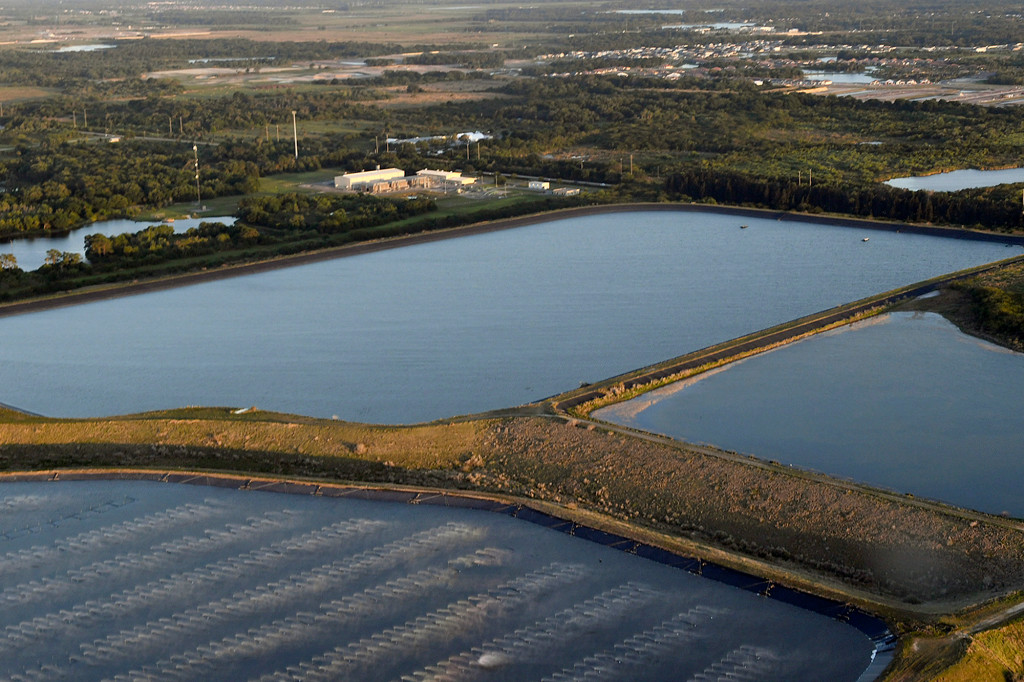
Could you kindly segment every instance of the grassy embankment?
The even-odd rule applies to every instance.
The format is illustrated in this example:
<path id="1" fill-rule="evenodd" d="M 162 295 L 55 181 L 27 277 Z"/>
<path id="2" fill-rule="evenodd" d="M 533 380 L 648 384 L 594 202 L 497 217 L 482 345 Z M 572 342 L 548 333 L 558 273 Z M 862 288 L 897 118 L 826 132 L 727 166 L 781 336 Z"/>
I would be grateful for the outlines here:
<path id="1" fill-rule="evenodd" d="M 408 485 L 480 491 L 548 502 L 562 508 L 560 513 L 623 532 L 675 550 L 897 614 L 924 617 L 1024 586 L 1018 569 L 1024 558 L 1024 535 L 1015 521 L 947 508 L 758 461 L 660 439 L 645 438 L 548 416 L 491 416 L 408 427 L 372 426 L 259 412 L 238 415 L 212 407 L 96 420 L 55 420 L 0 412 L 0 466 L 5 470 L 44 470 L 74 467 L 136 467 L 226 471 L 383 485 Z"/>

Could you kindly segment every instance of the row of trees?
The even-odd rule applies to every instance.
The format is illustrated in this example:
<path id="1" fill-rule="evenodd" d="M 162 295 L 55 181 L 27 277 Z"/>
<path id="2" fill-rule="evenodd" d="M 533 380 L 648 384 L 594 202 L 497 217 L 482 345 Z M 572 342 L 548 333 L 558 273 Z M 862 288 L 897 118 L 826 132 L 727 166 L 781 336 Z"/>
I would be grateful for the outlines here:
<path id="1" fill-rule="evenodd" d="M 436 210 L 436 203 L 429 198 L 397 199 L 367 195 L 286 193 L 281 195 L 247 197 L 242 199 L 237 210 L 237 217 L 245 223 L 275 230 L 288 232 L 310 230 L 326 234 L 340 233 L 392 222 Z"/>
<path id="2" fill-rule="evenodd" d="M 134 233 L 123 233 L 112 237 L 100 234 L 89 235 L 85 238 L 86 256 L 91 264 L 98 268 L 107 269 L 140 263 L 147 264 L 160 262 L 176 258 L 205 255 L 220 251 L 234 250 L 259 243 L 262 239 L 259 231 L 250 226 L 236 224 L 232 225 L 204 222 L 197 227 L 188 229 L 185 233 L 175 233 L 172 226 L 163 224 L 152 226 Z"/>
<path id="3" fill-rule="evenodd" d="M 788 178 L 759 179 L 736 173 L 700 169 L 672 174 L 666 179 L 665 188 L 671 198 L 686 200 L 713 200 L 718 203 L 743 204 L 788 211 L 814 211 L 844 214 L 906 222 L 951 224 L 1005 231 L 1024 228 L 1024 218 L 1019 203 L 995 196 L 991 190 L 965 190 L 960 192 L 940 193 L 899 189 L 880 184 L 861 188 L 821 183 L 814 185 Z"/>
<path id="4" fill-rule="evenodd" d="M 86 256 L 90 264 L 100 270 L 121 269 L 222 252 L 237 251 L 256 246 L 284 245 L 317 238 L 321 235 L 337 235 L 382 225 L 437 210 L 433 200 L 423 198 L 408 200 L 361 195 L 333 195 L 298 193 L 287 193 L 278 195 L 247 197 L 241 201 L 236 214 L 238 221 L 232 225 L 205 222 L 182 233 L 176 233 L 171 225 L 163 224 L 151 226 L 137 232 L 111 236 L 96 234 L 85 237 Z"/>

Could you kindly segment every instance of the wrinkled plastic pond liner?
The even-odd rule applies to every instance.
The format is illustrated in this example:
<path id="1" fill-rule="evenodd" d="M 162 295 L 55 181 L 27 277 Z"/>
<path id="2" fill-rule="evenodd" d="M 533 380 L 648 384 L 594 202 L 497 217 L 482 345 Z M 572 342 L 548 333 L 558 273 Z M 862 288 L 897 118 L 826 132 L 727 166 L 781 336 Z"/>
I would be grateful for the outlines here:
<path id="1" fill-rule="evenodd" d="M 201 474 L 134 471 L 109 472 L 74 471 L 23 473 L 0 477 L 1 482 L 83 481 L 89 480 L 152 481 L 241 490 L 250 490 L 412 504 L 421 504 L 495 512 L 593 542 L 743 590 L 841 621 L 860 631 L 874 642 L 875 651 L 869 671 L 881 670 L 894 649 L 895 638 L 884 621 L 852 605 L 792 589 L 756 576 L 694 558 L 681 556 L 666 550 L 550 515 L 522 504 L 512 504 L 446 492 L 423 492 L 364 488 L 339 485 Z"/>

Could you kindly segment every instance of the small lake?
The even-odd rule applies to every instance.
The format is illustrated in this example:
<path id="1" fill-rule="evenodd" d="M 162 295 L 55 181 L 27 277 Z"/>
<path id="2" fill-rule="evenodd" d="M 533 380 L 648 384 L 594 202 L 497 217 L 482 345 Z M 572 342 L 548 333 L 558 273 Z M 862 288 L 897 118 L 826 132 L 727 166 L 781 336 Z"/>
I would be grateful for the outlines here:
<path id="1" fill-rule="evenodd" d="M 680 15 L 685 14 L 690 10 L 680 9 L 627 9 L 625 10 L 614 10 L 608 13 L 611 13 L 633 15 L 658 14 L 666 14 L 670 15 L 675 14 Z"/>
<path id="2" fill-rule="evenodd" d="M 812 81 L 831 81 L 835 84 L 869 84 L 876 80 L 878 77 L 870 73 L 835 72 L 819 71 L 804 71 L 804 79 Z"/>
<path id="3" fill-rule="evenodd" d="M 19 267 L 23 270 L 33 270 L 43 265 L 48 250 L 53 249 L 63 252 L 77 253 L 85 256 L 85 237 L 94 234 L 116 235 L 128 232 L 133 233 L 161 223 L 157 222 L 143 222 L 126 219 L 117 219 L 97 222 L 60 235 L 25 238 L 17 237 L 7 241 L 0 241 L 0 253 L 9 253 L 15 255 Z M 166 224 L 173 226 L 175 232 L 181 233 L 204 222 L 219 222 L 229 225 L 235 222 L 234 216 L 221 216 L 220 217 L 182 218 Z"/>
<path id="4" fill-rule="evenodd" d="M 1012 169 L 986 170 L 966 169 L 924 176 L 917 176 L 892 179 L 884 183 L 893 187 L 912 190 L 942 191 L 943 192 L 1024 182 L 1024 168 L 1010 168 Z"/>
<path id="5" fill-rule="evenodd" d="M 133 679 L 283 680 L 300 679 L 363 680 L 424 679 L 429 672 L 450 679 L 524 680 L 603 679 L 686 679 L 694 675 L 790 680 L 824 679 L 854 682 L 870 665 L 875 643 L 849 624 L 649 560 L 501 514 L 477 510 L 139 481 L 0 483 L 0 599 L 0 675 L 5 679 Z"/>
<path id="6" fill-rule="evenodd" d="M 928 313 L 895 313 L 812 337 L 596 412 L 598 418 L 694 442 L 715 446 L 978 510 L 1024 517 L 1024 501 L 1019 490 L 1024 468 L 1024 425 L 1021 421 L 1024 356 L 964 334 L 939 315 Z"/>
<path id="7" fill-rule="evenodd" d="M 90 52 L 116 48 L 118 46 L 111 44 L 82 44 L 80 45 L 71 45 L 62 47 L 55 50 L 52 52 L 59 53 L 67 53 Z"/>
<path id="8" fill-rule="evenodd" d="M 411 423 L 518 405 L 896 287 L 1012 255 L 1002 244 L 704 212 L 642 211 L 571 218 L 150 293 L 0 319 L 0 402 L 49 416 L 100 416 L 193 405 L 248 407 L 376 423 Z"/>
<path id="9" fill-rule="evenodd" d="M 714 23 L 695 23 L 685 24 L 665 25 L 660 28 L 664 29 L 673 29 L 688 30 L 701 29 L 724 30 L 739 30 L 745 28 L 750 28 L 755 24 L 735 22 L 716 22 Z"/>

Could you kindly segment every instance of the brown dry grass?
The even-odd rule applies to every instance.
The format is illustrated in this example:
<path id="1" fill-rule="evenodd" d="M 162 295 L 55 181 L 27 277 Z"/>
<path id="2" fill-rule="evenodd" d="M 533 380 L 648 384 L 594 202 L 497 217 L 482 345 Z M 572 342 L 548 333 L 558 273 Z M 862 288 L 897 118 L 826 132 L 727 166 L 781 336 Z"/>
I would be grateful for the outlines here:
<path id="1" fill-rule="evenodd" d="M 648 534 L 665 544 L 792 583 L 904 609 L 944 610 L 1021 587 L 1019 567 L 1024 560 L 1024 536 L 1013 522 L 977 514 L 963 513 L 716 452 L 545 417 L 505 417 L 405 427 L 381 427 L 257 412 L 235 416 L 224 410 L 206 409 L 100 420 L 8 419 L 0 421 L 0 468 L 5 470 L 130 466 L 236 471 L 334 480 L 471 489 L 547 501 L 561 506 L 565 514 L 589 512 L 610 520 L 630 523 L 635 534 Z"/>
<path id="2" fill-rule="evenodd" d="M 6 103 L 48 98 L 53 96 L 55 92 L 42 88 L 27 86 L 0 86 L 0 102 Z"/>
<path id="3" fill-rule="evenodd" d="M 387 88 L 383 90 L 388 93 L 389 99 L 385 100 L 376 99 L 372 100 L 356 100 L 352 103 L 372 105 L 382 109 L 415 108 L 432 106 L 438 104 L 476 101 L 490 99 L 509 98 L 504 94 L 483 90 L 459 90 L 439 88 L 433 85 L 423 86 L 423 91 L 412 93 L 407 92 L 405 87 L 393 88 Z"/>

